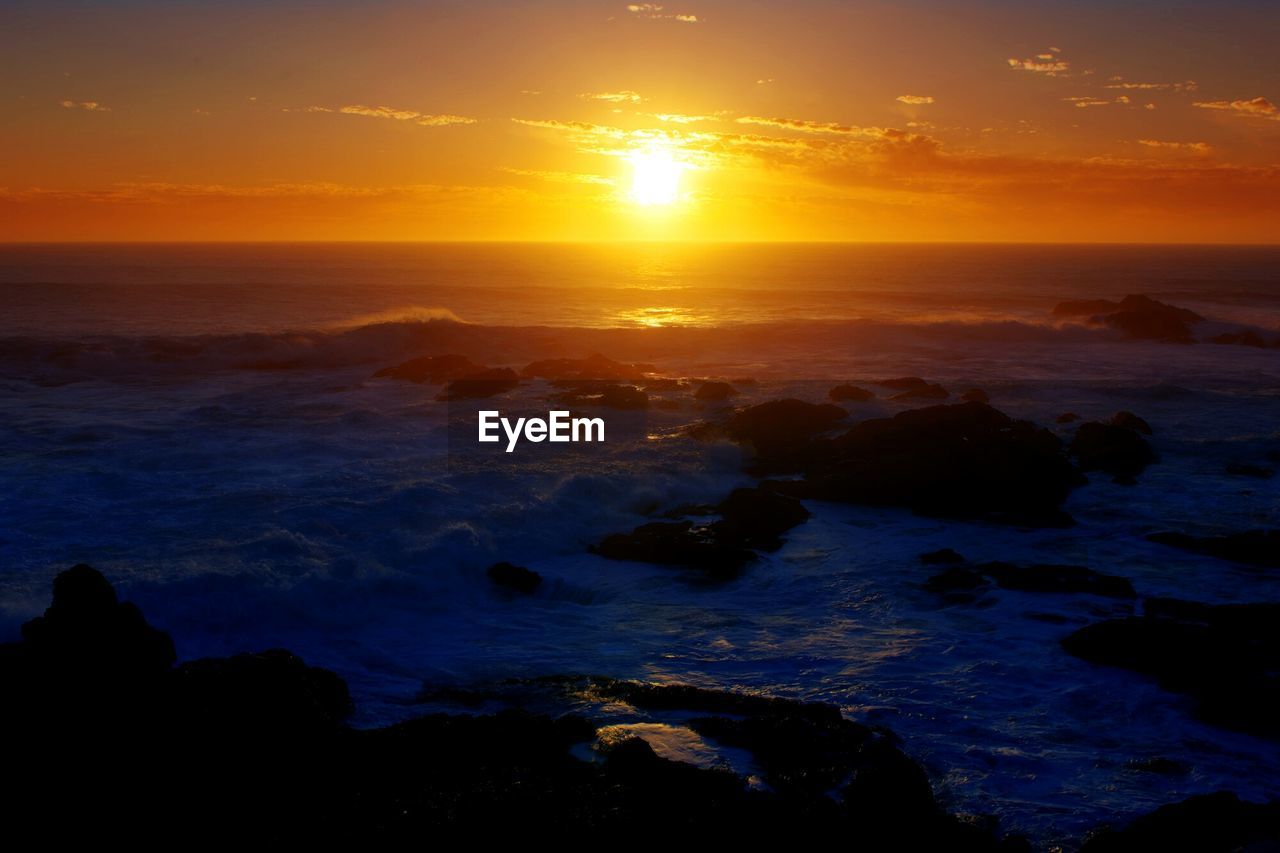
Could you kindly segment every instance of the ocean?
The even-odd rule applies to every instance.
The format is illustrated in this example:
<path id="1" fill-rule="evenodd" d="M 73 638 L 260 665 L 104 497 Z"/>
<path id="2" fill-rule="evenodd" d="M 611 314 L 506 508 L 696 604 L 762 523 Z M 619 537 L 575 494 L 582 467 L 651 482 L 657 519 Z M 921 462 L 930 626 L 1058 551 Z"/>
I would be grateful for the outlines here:
<path id="1" fill-rule="evenodd" d="M 1186 700 L 1127 670 L 1098 668 L 1065 654 L 1058 641 L 1079 626 L 1131 610 L 1133 603 L 1091 596 L 996 590 L 971 605 L 949 604 L 921 586 L 937 568 L 920 564 L 919 553 L 951 547 L 972 560 L 1077 564 L 1131 579 L 1139 594 L 1218 603 L 1280 600 L 1280 573 L 1199 557 L 1145 540 L 1161 529 L 1206 534 L 1280 526 L 1280 480 L 1227 475 L 1228 464 L 1273 466 L 1280 447 L 1280 348 L 1211 344 L 1210 337 L 1245 330 L 1280 340 L 1280 248 L 1147 246 L 328 244 L 298 245 L 13 246 L 0 248 L 0 629 L 7 640 L 46 605 L 52 575 L 79 561 L 95 565 L 176 642 L 181 659 L 283 646 L 349 680 L 364 726 L 414 715 L 420 689 L 562 673 L 588 673 L 743 690 L 838 703 L 851 718 L 891 728 L 928 771 L 943 803 L 955 811 L 999 814 L 1003 827 L 1055 844 L 1193 794 L 1229 788 L 1251 799 L 1280 797 L 1280 744 L 1197 722 Z M 1074 527 L 1031 530 L 920 517 L 905 510 L 808 502 L 813 516 L 736 580 L 712 584 L 680 569 L 601 560 L 587 546 L 681 504 L 714 503 L 748 478 L 738 446 L 689 439 L 684 430 L 718 410 L 672 387 L 647 417 L 645 441 L 620 443 L 581 465 L 550 457 L 492 469 L 451 466 L 449 414 L 437 387 L 372 377 L 377 370 L 424 354 L 459 353 L 492 368 L 598 353 L 623 361 L 646 361 L 668 377 L 726 379 L 739 389 L 736 406 L 791 396 L 821 403 L 831 385 L 915 374 L 953 390 L 983 388 L 996 408 L 1070 436 L 1063 412 L 1100 420 L 1127 409 L 1150 421 L 1159 461 L 1128 486 L 1094 475 L 1067 500 Z M 1115 299 L 1138 293 L 1200 313 L 1196 344 L 1128 339 L 1115 329 L 1053 314 L 1061 300 Z M 545 580 L 533 597 L 495 590 L 484 570 L 499 559 L 534 568 Z M 923 404 L 882 398 L 847 406 L 854 421 Z M 503 405 L 542 405 L 550 389 L 534 380 L 509 393 Z M 1172 775 L 1135 770 L 1151 758 L 1174 758 L 1188 769 Z"/>

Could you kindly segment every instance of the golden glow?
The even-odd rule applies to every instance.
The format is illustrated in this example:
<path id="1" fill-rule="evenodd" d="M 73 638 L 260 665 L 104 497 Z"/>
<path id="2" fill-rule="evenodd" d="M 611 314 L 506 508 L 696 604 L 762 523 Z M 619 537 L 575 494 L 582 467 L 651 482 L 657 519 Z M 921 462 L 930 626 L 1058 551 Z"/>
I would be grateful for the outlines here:
<path id="1" fill-rule="evenodd" d="M 649 149 L 631 154 L 628 159 L 632 167 L 632 183 L 630 197 L 636 203 L 643 206 L 668 205 L 674 203 L 679 197 L 680 179 L 684 166 L 673 158 L 669 151 L 661 149 Z"/>

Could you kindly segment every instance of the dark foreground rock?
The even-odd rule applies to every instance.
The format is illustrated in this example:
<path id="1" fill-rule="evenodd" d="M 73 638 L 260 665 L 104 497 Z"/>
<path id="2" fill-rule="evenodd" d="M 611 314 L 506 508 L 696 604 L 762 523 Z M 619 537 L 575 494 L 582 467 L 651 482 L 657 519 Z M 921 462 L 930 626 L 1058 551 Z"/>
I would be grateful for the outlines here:
<path id="1" fill-rule="evenodd" d="M 612 534 L 590 549 L 594 552 L 609 559 L 679 566 L 695 569 L 714 579 L 724 580 L 734 577 L 748 564 L 756 559 L 756 550 L 772 551 L 782 546 L 782 533 L 806 521 L 810 514 L 798 500 L 763 488 L 738 488 L 707 514 L 721 516 L 716 520 L 688 520 L 651 522 L 626 533 Z"/>
<path id="2" fill-rule="evenodd" d="M 354 730 L 343 722 L 351 706 L 342 680 L 281 650 L 171 666 L 172 650 L 135 610 L 121 611 L 108 583 L 87 566 L 59 577 L 57 602 L 22 642 L 0 647 L 0 677 L 5 689 L 0 718 L 5 739 L 6 831 L 18 839 L 37 832 L 45 843 L 89 839 L 95 844 L 201 842 L 378 847 L 391 843 L 418 846 L 445 830 L 489 838 L 654 837 L 703 832 L 739 842 L 775 833 L 857 838 L 859 850 L 1028 850 L 1022 838 L 997 838 L 993 820 L 958 820 L 937 804 L 924 771 L 903 753 L 890 733 L 848 721 L 832 706 L 667 685 L 575 678 L 541 680 L 566 696 L 600 695 L 634 708 L 676 712 L 692 730 L 749 754 L 769 787 L 760 790 L 732 771 L 670 761 L 637 736 L 599 743 L 595 762 L 578 759 L 570 750 L 597 741 L 598 725 L 582 714 L 536 713 L 509 706 L 486 715 L 437 713 L 378 729 Z M 96 654 L 87 640 L 115 651 L 86 667 L 82 656 Z"/>
<path id="3" fill-rule="evenodd" d="M 1220 792 L 1192 797 L 1181 802 L 1164 806 L 1147 815 L 1138 818 L 1122 829 L 1103 829 L 1091 835 L 1081 849 L 1081 853 L 1128 853 L 1132 851 L 1185 851 L 1189 853 L 1229 853 L 1233 851 L 1273 851 L 1280 848 L 1280 803 L 1255 803 L 1241 800 L 1234 792 Z"/>
<path id="4" fill-rule="evenodd" d="M 1145 602 L 1144 615 L 1103 621 L 1081 628 L 1061 641 L 1067 652 L 1090 662 L 1124 668 L 1154 676 L 1164 688 L 1194 697 L 1197 715 L 1209 722 L 1266 736 L 1280 735 L 1280 604 L 1208 605 L 1171 599 L 1152 598 Z"/>
<path id="5" fill-rule="evenodd" d="M 1148 540 L 1195 553 L 1244 564 L 1275 568 L 1280 567 L 1280 530 L 1255 530 L 1218 536 L 1198 537 L 1178 532 L 1164 532 L 1147 535 Z"/>
<path id="6" fill-rule="evenodd" d="M 519 383 L 519 377 L 514 370 L 507 368 L 494 368 L 463 376 L 451 381 L 435 399 L 445 401 L 459 399 L 479 399 L 498 395 L 515 389 Z"/>

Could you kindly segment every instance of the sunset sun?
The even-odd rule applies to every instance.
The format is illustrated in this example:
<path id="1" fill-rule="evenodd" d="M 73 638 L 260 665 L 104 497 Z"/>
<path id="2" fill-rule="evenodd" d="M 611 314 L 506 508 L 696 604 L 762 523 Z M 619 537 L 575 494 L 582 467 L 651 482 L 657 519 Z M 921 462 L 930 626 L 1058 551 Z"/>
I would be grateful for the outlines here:
<path id="1" fill-rule="evenodd" d="M 673 158 L 669 152 L 661 150 L 644 150 L 633 154 L 627 158 L 632 167 L 632 182 L 630 197 L 636 203 L 642 206 L 668 205 L 676 201 L 679 196 L 680 177 L 684 166 Z"/>

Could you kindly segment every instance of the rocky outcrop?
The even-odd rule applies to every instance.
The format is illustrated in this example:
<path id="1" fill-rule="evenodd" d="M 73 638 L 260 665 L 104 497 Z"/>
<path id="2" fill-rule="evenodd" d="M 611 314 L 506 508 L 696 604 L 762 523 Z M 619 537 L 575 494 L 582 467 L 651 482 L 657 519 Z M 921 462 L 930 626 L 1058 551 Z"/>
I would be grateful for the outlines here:
<path id="1" fill-rule="evenodd" d="M 542 582 L 542 577 L 537 573 L 525 567 L 503 561 L 490 566 L 486 574 L 492 582 L 498 585 L 526 595 L 534 593 Z"/>
<path id="2" fill-rule="evenodd" d="M 1135 429 L 1110 423 L 1089 422 L 1079 427 L 1070 445 L 1070 451 L 1084 471 L 1101 471 L 1112 475 L 1117 483 L 1132 484 L 1147 466 L 1157 461 L 1156 455 L 1149 445 Z"/>
<path id="3" fill-rule="evenodd" d="M 641 363 L 629 364 L 616 361 L 598 353 L 582 358 L 562 358 L 546 359 L 530 363 L 520 372 L 521 376 L 528 378 L 542 378 L 554 381 L 561 380 L 602 380 L 642 382 L 648 374 L 656 373 L 657 369 L 654 365 Z"/>
<path id="4" fill-rule="evenodd" d="M 706 381 L 701 384 L 694 395 L 695 399 L 705 402 L 716 402 L 725 401 L 738 394 L 737 390 L 729 383 L 718 381 Z"/>
<path id="5" fill-rule="evenodd" d="M 1237 851 L 1270 851 L 1280 848 L 1280 803 L 1256 803 L 1242 800 L 1233 792 L 1221 791 L 1216 793 L 1194 796 L 1175 804 L 1167 805 L 1136 819 L 1121 829 L 1107 827 L 1094 832 L 1080 849 L 1080 853 L 1128 853 L 1132 851 L 1183 851 L 1199 853 L 1233 853 Z"/>
<path id="6" fill-rule="evenodd" d="M 519 376 L 510 368 L 493 368 L 452 380 L 435 399 L 443 401 L 462 399 L 477 399 L 495 396 L 515 389 L 519 383 Z"/>
<path id="7" fill-rule="evenodd" d="M 849 384 L 841 384 L 829 389 L 828 398 L 833 402 L 863 402 L 874 399 L 876 395 L 869 390 Z"/>
<path id="8" fill-rule="evenodd" d="M 1148 540 L 1195 553 L 1244 564 L 1274 568 L 1280 568 L 1280 530 L 1255 530 L 1216 536 L 1198 537 L 1178 532 L 1163 532 L 1147 535 Z"/>
<path id="9" fill-rule="evenodd" d="M 487 369 L 484 365 L 477 364 L 465 356 L 457 354 L 443 354 L 412 359 L 395 366 L 382 369 L 374 374 L 374 378 L 390 378 L 419 383 L 440 384 L 469 375 L 481 373 Z"/>
<path id="10" fill-rule="evenodd" d="M 1163 303 L 1143 295 L 1128 295 L 1117 303 L 1109 300 L 1089 300 L 1061 302 L 1054 308 L 1053 313 L 1058 316 L 1087 317 L 1090 324 L 1108 326 L 1119 331 L 1127 338 L 1153 340 L 1175 343 L 1191 343 L 1193 339 L 1192 327 L 1206 319 L 1192 311 Z"/>

